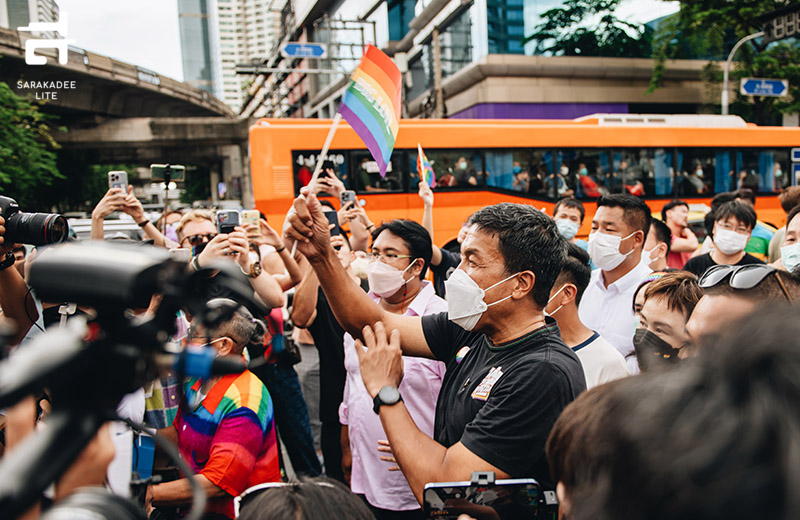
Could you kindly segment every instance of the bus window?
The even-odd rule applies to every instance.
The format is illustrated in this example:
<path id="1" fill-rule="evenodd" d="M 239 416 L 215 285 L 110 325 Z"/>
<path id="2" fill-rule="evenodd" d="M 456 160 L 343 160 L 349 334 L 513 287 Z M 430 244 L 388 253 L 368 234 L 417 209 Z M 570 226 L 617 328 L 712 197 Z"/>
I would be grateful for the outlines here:
<path id="1" fill-rule="evenodd" d="M 484 184 L 486 176 L 482 154 L 478 150 L 468 149 L 446 150 L 426 150 L 425 153 L 434 171 L 436 179 L 435 188 L 457 187 L 462 188 L 476 187 Z M 414 156 L 416 161 L 416 154 L 409 154 Z"/>
<path id="2" fill-rule="evenodd" d="M 538 161 L 535 151 L 522 149 L 496 150 L 492 149 L 485 152 L 485 185 L 518 192 L 535 194 L 542 189 L 541 179 L 534 179 L 536 172 L 534 168 Z"/>
<path id="3" fill-rule="evenodd" d="M 714 184 L 717 168 L 717 154 L 719 150 L 707 148 L 684 148 L 678 150 L 675 183 L 675 191 L 677 196 L 689 196 L 708 195 L 714 193 Z"/>
<path id="4" fill-rule="evenodd" d="M 759 150 L 753 149 L 746 149 L 736 152 L 736 173 L 731 182 L 733 189 L 749 188 L 756 192 L 772 192 L 777 191 L 789 184 L 783 165 L 788 168 L 788 154 L 786 150 L 763 149 Z"/>
<path id="5" fill-rule="evenodd" d="M 299 194 L 300 188 L 306 186 L 311 180 L 318 156 L 318 152 L 312 151 L 292 151 L 295 194 Z M 324 175 L 332 173 L 336 175 L 348 187 L 348 156 L 349 152 L 345 150 L 329 151 L 323 166 L 320 175 Z"/>
<path id="6" fill-rule="evenodd" d="M 355 169 L 355 189 L 360 192 L 397 192 L 403 189 L 402 173 L 398 167 L 397 153 L 393 154 L 393 158 L 387 166 L 386 176 L 381 177 L 379 168 L 377 163 L 367 151 L 353 151 L 352 156 L 354 159 Z"/>

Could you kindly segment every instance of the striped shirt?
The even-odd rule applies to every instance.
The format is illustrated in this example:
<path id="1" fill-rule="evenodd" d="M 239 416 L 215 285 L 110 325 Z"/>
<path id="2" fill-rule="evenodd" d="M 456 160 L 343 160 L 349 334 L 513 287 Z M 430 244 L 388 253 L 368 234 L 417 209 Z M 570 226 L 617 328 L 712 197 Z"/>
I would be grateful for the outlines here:
<path id="1" fill-rule="evenodd" d="M 177 430 L 180 453 L 193 469 L 226 492 L 228 496 L 208 499 L 206 512 L 215 512 L 233 518 L 233 498 L 249 487 L 259 483 L 281 480 L 271 398 L 264 384 L 251 372 L 246 371 L 240 374 L 227 375 L 215 384 L 205 397 L 199 394 L 202 382 L 194 377 L 185 383 L 186 400 L 191 411 L 179 410 L 174 423 Z"/>

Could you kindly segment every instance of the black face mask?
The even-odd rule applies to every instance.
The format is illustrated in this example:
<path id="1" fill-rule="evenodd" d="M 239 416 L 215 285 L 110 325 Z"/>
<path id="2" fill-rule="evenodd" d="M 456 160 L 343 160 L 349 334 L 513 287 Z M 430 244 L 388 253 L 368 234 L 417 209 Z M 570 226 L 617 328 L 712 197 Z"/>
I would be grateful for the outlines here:
<path id="1" fill-rule="evenodd" d="M 634 347 L 639 365 L 642 372 L 652 369 L 662 368 L 668 366 L 675 365 L 679 360 L 678 354 L 680 350 L 674 348 L 655 334 L 644 328 L 638 328 L 635 332 L 633 340 Z"/>

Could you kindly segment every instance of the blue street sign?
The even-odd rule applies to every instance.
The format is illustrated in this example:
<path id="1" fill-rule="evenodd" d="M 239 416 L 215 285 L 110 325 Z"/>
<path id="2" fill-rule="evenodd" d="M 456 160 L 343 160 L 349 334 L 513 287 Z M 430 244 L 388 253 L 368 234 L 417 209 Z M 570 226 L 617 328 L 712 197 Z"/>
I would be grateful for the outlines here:
<path id="1" fill-rule="evenodd" d="M 800 163 L 793 163 L 792 166 L 792 185 L 796 186 L 797 184 L 798 186 L 798 180 L 800 180 Z"/>
<path id="2" fill-rule="evenodd" d="M 740 91 L 741 95 L 764 96 L 785 96 L 788 92 L 788 80 L 783 80 L 756 78 L 741 78 Z"/>
<path id="3" fill-rule="evenodd" d="M 284 45 L 281 49 L 281 56 L 288 58 L 325 58 L 327 55 L 326 45 L 317 43 L 302 43 L 292 42 Z"/>
<path id="4" fill-rule="evenodd" d="M 794 162 L 800 162 L 800 148 L 792 148 L 791 151 L 791 161 Z"/>

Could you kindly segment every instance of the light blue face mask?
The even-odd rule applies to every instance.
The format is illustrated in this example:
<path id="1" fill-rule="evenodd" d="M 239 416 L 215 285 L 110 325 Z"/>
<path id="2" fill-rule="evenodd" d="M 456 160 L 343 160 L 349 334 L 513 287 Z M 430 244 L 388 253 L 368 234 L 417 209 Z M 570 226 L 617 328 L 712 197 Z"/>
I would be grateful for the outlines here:
<path id="1" fill-rule="evenodd" d="M 573 221 L 566 219 L 556 219 L 555 222 L 557 226 L 559 232 L 562 236 L 568 240 L 570 240 L 575 237 L 579 228 L 579 225 Z"/>
<path id="2" fill-rule="evenodd" d="M 794 272 L 800 265 L 800 242 L 781 247 L 781 260 L 787 271 Z"/>

